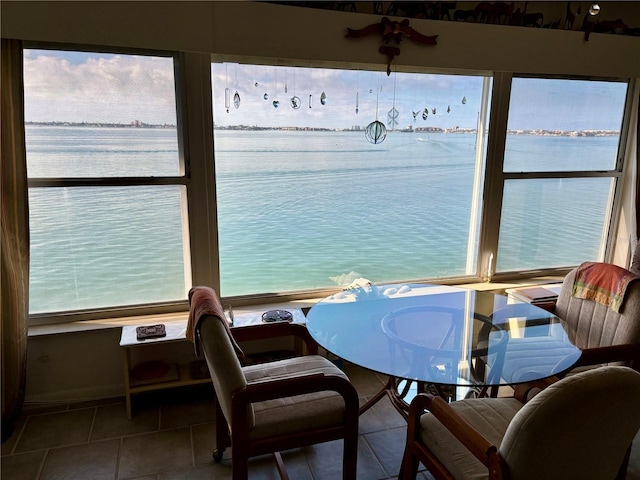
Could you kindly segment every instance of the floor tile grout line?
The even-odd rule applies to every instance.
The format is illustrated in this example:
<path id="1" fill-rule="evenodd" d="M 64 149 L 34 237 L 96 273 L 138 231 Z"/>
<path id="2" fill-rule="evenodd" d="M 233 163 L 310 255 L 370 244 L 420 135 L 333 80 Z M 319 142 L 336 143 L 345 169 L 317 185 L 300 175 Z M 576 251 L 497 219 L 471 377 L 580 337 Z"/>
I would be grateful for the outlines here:
<path id="1" fill-rule="evenodd" d="M 12 447 L 11 450 L 7 456 L 16 454 L 15 453 L 15 451 L 26 428 L 27 422 L 28 422 L 30 417 L 27 417 L 21 427 L 19 433 L 18 431 L 18 436 L 15 441 L 15 442 Z M 16 433 L 15 431 L 14 434 Z"/>
<path id="2" fill-rule="evenodd" d="M 37 473 L 36 478 L 38 480 L 40 479 L 44 470 L 44 466 L 45 464 L 50 451 L 50 449 L 46 449 L 45 453 L 41 462 Z"/>
<path id="3" fill-rule="evenodd" d="M 373 456 L 377 462 L 380 469 L 385 475 L 384 479 L 392 478 L 392 475 L 389 474 L 380 460 L 373 447 L 366 438 L 364 434 L 360 434 L 360 439 L 365 442 L 367 446 L 373 455 Z"/>
<path id="4" fill-rule="evenodd" d="M 116 460 L 116 468 L 114 473 L 115 475 L 115 480 L 119 480 L 119 472 L 121 457 L 123 450 L 123 437 L 119 437 L 119 443 L 118 454 Z"/>
<path id="5" fill-rule="evenodd" d="M 87 439 L 87 443 L 91 443 L 92 439 L 93 431 L 97 415 L 97 407 L 94 407 L 94 411 L 89 430 L 89 434 Z"/>
<path id="6" fill-rule="evenodd" d="M 196 467 L 195 452 L 195 446 L 193 430 L 193 425 L 190 425 L 189 428 L 190 439 L 191 459 L 192 463 L 192 467 Z"/>

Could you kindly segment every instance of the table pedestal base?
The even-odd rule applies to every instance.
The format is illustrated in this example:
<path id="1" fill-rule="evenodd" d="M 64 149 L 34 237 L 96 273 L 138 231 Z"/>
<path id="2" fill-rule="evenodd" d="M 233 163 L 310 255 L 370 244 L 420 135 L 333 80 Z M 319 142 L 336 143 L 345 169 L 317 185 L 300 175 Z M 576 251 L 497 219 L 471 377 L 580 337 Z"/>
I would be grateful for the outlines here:
<path id="1" fill-rule="evenodd" d="M 439 396 L 448 402 L 455 398 L 455 387 L 445 386 L 418 381 L 399 378 L 390 376 L 382 389 L 378 392 L 363 405 L 359 409 L 360 416 L 369 409 L 387 394 L 391 402 L 398 411 L 406 420 L 408 417 L 409 404 L 414 395 L 421 393 L 431 393 Z M 403 386 L 401 388 L 401 382 L 405 382 Z M 415 384 L 415 388 L 411 388 Z"/>

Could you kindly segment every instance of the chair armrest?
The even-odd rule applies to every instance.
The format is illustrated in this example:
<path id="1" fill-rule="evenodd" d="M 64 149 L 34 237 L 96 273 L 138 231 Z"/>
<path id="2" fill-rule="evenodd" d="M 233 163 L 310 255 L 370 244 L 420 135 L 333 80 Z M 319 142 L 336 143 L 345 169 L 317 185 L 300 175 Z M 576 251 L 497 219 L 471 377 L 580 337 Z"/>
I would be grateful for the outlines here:
<path id="1" fill-rule="evenodd" d="M 314 373 L 282 378 L 266 379 L 250 383 L 244 388 L 239 389 L 232 394 L 232 416 L 231 423 L 235 438 L 241 444 L 249 444 L 249 423 L 248 408 L 251 403 L 323 391 L 335 391 L 344 398 L 345 409 L 342 426 L 357 435 L 359 404 L 357 392 L 349 380 L 336 375 L 326 375 L 322 373 Z"/>
<path id="2" fill-rule="evenodd" d="M 640 344 L 622 344 L 620 345 L 615 345 L 592 348 L 584 349 L 578 361 L 573 367 L 588 366 L 614 362 L 627 362 L 630 366 L 636 370 L 640 370 Z"/>
<path id="3" fill-rule="evenodd" d="M 344 401 L 345 407 L 344 421 L 346 426 L 351 426 L 357 432 L 359 408 L 358 394 L 349 380 L 336 375 L 326 375 L 322 373 L 315 373 L 283 378 L 266 379 L 250 383 L 244 388 L 238 390 L 232 394 L 232 425 L 239 427 L 236 433 L 238 438 L 246 436 L 248 432 L 247 416 L 248 406 L 252 403 L 322 391 L 334 391 L 341 395 Z"/>
<path id="4" fill-rule="evenodd" d="M 408 420 L 408 437 L 414 441 L 419 439 L 420 425 L 420 418 L 424 411 L 426 409 L 438 419 L 447 430 L 453 435 L 480 461 L 489 468 L 490 458 L 497 453 L 497 447 L 487 440 L 483 435 L 478 432 L 467 422 L 457 414 L 453 408 L 446 402 L 442 398 L 423 393 L 417 395 L 410 404 Z"/>
<path id="5" fill-rule="evenodd" d="M 258 380 L 247 384 L 246 388 L 233 393 L 233 401 L 246 404 L 322 391 L 335 391 L 343 397 L 346 405 L 353 404 L 357 415 L 358 405 L 358 395 L 350 381 L 337 375 L 329 375 L 322 373 L 314 373 L 310 374 L 304 374 L 283 378 L 275 378 Z"/>
<path id="6" fill-rule="evenodd" d="M 232 334 L 236 342 L 240 342 L 256 340 L 261 340 L 280 337 L 294 336 L 301 339 L 305 343 L 308 354 L 318 354 L 318 346 L 309 333 L 305 325 L 285 322 L 276 322 L 274 323 L 253 325 L 231 328 Z"/>
<path id="7" fill-rule="evenodd" d="M 521 402 L 525 403 L 542 390 L 559 380 L 559 378 L 554 376 L 547 378 L 533 381 L 515 385 L 513 386 L 514 392 L 514 397 Z M 536 392 L 531 397 L 530 395 L 535 388 Z"/>

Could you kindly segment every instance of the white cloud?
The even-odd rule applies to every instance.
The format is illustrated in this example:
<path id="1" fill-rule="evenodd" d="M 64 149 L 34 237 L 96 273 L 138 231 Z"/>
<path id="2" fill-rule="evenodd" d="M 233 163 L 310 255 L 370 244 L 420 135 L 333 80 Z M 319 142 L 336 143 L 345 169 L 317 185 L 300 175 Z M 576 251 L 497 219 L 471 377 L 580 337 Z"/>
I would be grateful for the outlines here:
<path id="1" fill-rule="evenodd" d="M 138 120 L 148 123 L 175 123 L 175 98 L 172 59 L 123 55 L 99 55 L 87 58 L 82 63 L 73 63 L 58 52 L 39 52 L 25 55 L 24 64 L 25 92 L 25 120 L 30 121 L 110 122 L 127 123 Z"/>

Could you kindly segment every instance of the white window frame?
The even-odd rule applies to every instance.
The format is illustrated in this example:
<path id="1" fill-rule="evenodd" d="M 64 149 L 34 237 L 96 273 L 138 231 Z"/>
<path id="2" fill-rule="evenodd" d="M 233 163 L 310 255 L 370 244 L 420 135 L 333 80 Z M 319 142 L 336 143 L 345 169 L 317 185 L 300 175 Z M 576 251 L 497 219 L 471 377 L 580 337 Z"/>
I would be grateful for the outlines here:
<path id="1" fill-rule="evenodd" d="M 183 52 L 134 51 L 117 49 L 117 53 L 172 56 L 174 60 L 179 158 L 183 175 L 174 177 L 90 178 L 29 178 L 29 188 L 95 186 L 184 185 L 183 218 L 189 224 L 182 227 L 188 249 L 184 263 L 185 274 L 192 285 L 208 285 L 220 292 L 220 271 L 218 257 L 218 232 L 211 81 L 211 61 L 238 61 L 242 59 Z M 455 73 L 490 75 L 492 79 L 491 111 L 488 129 L 486 162 L 484 180 L 477 266 L 475 273 L 463 278 L 437 279 L 439 283 L 468 283 L 484 280 L 493 254 L 492 265 L 495 265 L 502 206 L 502 195 L 505 181 L 511 179 L 548 178 L 610 177 L 616 180 L 615 193 L 611 202 L 607 239 L 603 244 L 602 261 L 611 261 L 615 254 L 614 234 L 617 230 L 620 219 L 621 180 L 625 177 L 625 157 L 635 83 L 635 79 L 628 79 L 628 94 L 621 130 L 618 155 L 615 169 L 602 172 L 557 172 L 503 173 L 503 166 L 511 81 L 516 74 L 509 72 L 480 72 L 459 70 Z M 121 307 L 117 305 L 107 309 L 38 314 L 30 316 L 30 324 L 61 322 L 187 311 L 187 300 L 173 303 Z M 242 296 L 223 299 L 235 305 L 262 304 L 308 298 L 317 298 L 336 290 L 327 289 Z M 519 279 L 542 275 L 565 275 L 569 267 L 560 269 L 547 269 L 493 274 L 493 279 L 502 281 Z M 24 48 L 37 48 L 90 51 L 91 48 L 65 45 L 29 43 Z M 100 52 L 115 53 L 116 49 L 104 48 Z M 253 58 L 247 61 L 257 64 L 261 61 Z M 331 65 L 337 68 L 351 68 L 345 65 Z M 262 58 L 262 64 L 273 64 L 267 60 Z M 552 76 L 535 75 L 542 79 Z M 418 74 L 425 69 L 415 68 Z M 281 62 L 277 65 L 294 64 Z"/>

